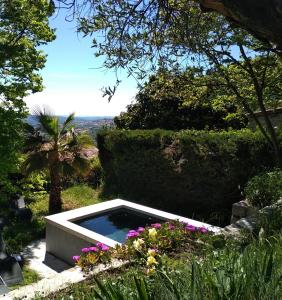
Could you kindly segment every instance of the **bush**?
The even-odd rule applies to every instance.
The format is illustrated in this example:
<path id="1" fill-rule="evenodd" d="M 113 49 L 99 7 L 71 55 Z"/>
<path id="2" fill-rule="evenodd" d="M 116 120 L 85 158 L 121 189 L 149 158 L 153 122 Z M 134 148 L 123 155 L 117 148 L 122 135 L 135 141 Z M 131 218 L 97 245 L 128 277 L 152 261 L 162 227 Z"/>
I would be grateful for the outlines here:
<path id="1" fill-rule="evenodd" d="M 253 206 L 261 208 L 272 204 L 278 201 L 282 196 L 282 171 L 277 170 L 270 172 L 262 173 L 252 178 L 247 184 L 245 189 L 245 193 L 246 197 Z"/>
<path id="2" fill-rule="evenodd" d="M 47 187 L 49 184 L 49 180 L 48 176 L 45 172 L 41 171 L 41 172 L 31 174 L 30 176 L 26 177 L 25 177 L 19 182 L 18 183 L 20 187 L 21 191 L 20 193 L 24 196 L 27 203 L 30 203 L 38 200 L 38 198 L 44 197 L 47 193 Z"/>
<path id="3" fill-rule="evenodd" d="M 225 216 L 226 222 L 229 218 L 232 204 L 242 198 L 240 187 L 244 187 L 248 179 L 267 167 L 274 166 L 269 146 L 260 133 L 247 130 L 223 132 L 197 131 L 184 131 L 176 132 L 161 130 L 137 130 L 133 131 L 125 130 L 108 130 L 99 132 L 97 137 L 100 159 L 104 172 L 104 194 L 117 194 L 125 199 L 159 208 L 190 217 L 206 218 L 216 211 Z"/>

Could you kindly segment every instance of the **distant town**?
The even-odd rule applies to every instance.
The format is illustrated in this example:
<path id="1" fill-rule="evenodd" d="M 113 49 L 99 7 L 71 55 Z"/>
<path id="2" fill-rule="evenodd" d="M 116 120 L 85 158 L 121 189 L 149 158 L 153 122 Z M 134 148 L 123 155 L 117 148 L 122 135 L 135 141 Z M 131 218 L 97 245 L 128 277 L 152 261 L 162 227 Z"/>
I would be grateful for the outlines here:
<path id="1" fill-rule="evenodd" d="M 89 130 L 90 134 L 94 137 L 96 137 L 96 135 L 97 131 L 103 127 L 112 127 L 114 124 L 113 117 L 105 116 L 89 116 L 83 117 L 77 116 L 79 117 L 75 117 L 74 122 L 73 122 L 76 128 L 80 130 Z M 36 127 L 37 123 L 38 123 L 35 116 L 30 115 L 27 119 L 27 122 L 31 125 L 35 127 Z M 62 124 L 65 120 L 67 116 L 60 116 L 60 121 Z"/>

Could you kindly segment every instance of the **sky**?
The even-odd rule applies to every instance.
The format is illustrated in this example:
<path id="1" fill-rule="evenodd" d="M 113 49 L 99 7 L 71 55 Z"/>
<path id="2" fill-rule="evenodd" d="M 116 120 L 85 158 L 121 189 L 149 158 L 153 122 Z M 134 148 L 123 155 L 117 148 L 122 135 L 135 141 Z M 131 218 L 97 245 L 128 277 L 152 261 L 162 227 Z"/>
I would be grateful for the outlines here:
<path id="1" fill-rule="evenodd" d="M 36 105 L 47 105 L 58 115 L 66 115 L 72 112 L 76 112 L 76 116 L 115 116 L 126 109 L 126 105 L 130 104 L 137 92 L 136 83 L 133 78 L 127 78 L 126 74 L 121 74 L 122 81 L 115 95 L 109 104 L 107 97 L 103 98 L 101 88 L 109 86 L 113 86 L 116 80 L 115 75 L 113 71 L 102 68 L 103 59 L 94 57 L 94 51 L 91 47 L 91 37 L 84 38 L 76 33 L 75 22 L 66 22 L 65 19 L 64 11 L 60 11 L 58 15 L 51 17 L 50 22 L 50 26 L 56 29 L 56 40 L 40 48 L 48 55 L 46 64 L 44 69 L 40 72 L 43 78 L 44 90 L 42 92 L 31 95 L 25 98 L 25 101 L 30 110 Z"/>

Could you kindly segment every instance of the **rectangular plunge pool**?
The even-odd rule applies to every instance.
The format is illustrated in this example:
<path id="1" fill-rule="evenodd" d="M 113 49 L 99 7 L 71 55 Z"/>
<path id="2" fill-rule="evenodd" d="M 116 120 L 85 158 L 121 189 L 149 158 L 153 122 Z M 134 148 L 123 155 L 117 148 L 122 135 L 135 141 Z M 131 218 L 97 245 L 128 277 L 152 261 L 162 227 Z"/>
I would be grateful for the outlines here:
<path id="1" fill-rule="evenodd" d="M 125 243 L 127 233 L 132 229 L 136 229 L 139 227 L 144 227 L 148 226 L 153 223 L 161 223 L 166 220 L 160 218 L 139 212 L 126 208 L 118 208 L 107 212 L 90 217 L 81 219 L 73 222 L 82 227 L 102 235 L 116 241 L 120 243 Z"/>
<path id="2" fill-rule="evenodd" d="M 93 246 L 95 243 L 100 242 L 108 246 L 113 247 L 117 244 L 125 242 L 127 231 L 140 227 L 144 227 L 153 223 L 161 223 L 170 220 L 177 220 L 185 222 L 197 227 L 204 227 L 215 232 L 221 229 L 208 224 L 179 216 L 138 204 L 120 199 L 116 199 L 101 203 L 49 216 L 45 218 L 46 222 L 46 251 L 65 261 L 70 264 L 74 264 L 72 256 L 80 254 L 82 248 Z"/>

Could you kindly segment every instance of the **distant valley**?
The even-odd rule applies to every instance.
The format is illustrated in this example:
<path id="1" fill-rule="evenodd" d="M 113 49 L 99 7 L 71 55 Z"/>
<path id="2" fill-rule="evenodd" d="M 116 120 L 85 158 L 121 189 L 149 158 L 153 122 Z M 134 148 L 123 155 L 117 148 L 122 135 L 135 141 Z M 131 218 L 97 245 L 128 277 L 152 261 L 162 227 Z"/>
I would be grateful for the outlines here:
<path id="1" fill-rule="evenodd" d="M 113 117 L 105 116 L 91 116 L 81 117 L 77 116 L 79 117 L 75 117 L 74 122 L 73 122 L 76 128 L 82 130 L 88 130 L 92 136 L 93 135 L 95 137 L 98 130 L 103 127 L 110 127 L 114 126 Z M 31 125 L 35 127 L 36 127 L 38 123 L 36 117 L 32 115 L 31 115 L 27 117 L 27 122 Z M 61 116 L 59 117 L 61 124 L 65 121 L 67 117 L 65 116 Z"/>

